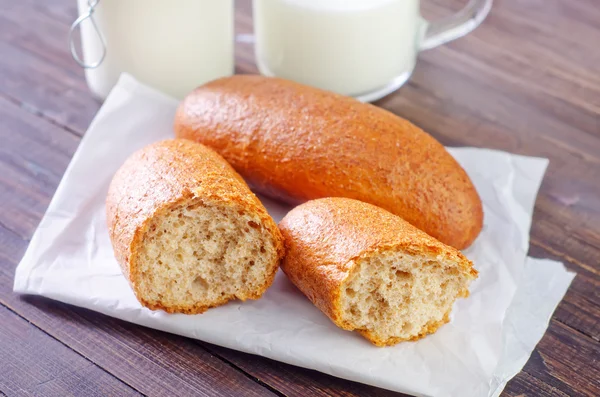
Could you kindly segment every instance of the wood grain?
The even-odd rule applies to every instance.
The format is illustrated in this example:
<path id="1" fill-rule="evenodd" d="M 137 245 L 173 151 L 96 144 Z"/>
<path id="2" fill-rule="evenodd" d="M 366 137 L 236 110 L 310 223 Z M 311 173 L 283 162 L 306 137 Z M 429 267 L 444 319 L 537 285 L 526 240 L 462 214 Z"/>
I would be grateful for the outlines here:
<path id="1" fill-rule="evenodd" d="M 532 230 L 530 255 L 559 259 L 578 274 L 563 302 L 558 306 L 548 331 L 524 369 L 506 388 L 505 396 L 599 396 L 600 280 L 600 53 L 600 11 L 595 0 L 497 0 L 489 18 L 476 32 L 460 40 L 422 54 L 412 79 L 400 91 L 381 100 L 378 104 L 417 123 L 445 144 L 489 147 L 523 154 L 550 158 L 550 166 L 537 202 Z M 0 193 L 0 302 L 65 344 L 47 342 L 69 356 L 87 358 L 121 380 L 144 393 L 234 395 L 236 388 L 248 388 L 250 394 L 323 395 L 388 395 L 392 393 L 257 357 L 120 322 L 94 313 L 41 299 L 21 299 L 10 292 L 14 269 L 46 207 L 71 156 L 99 105 L 88 93 L 81 69 L 71 60 L 66 44 L 66 32 L 76 13 L 74 0 L 20 1 L 0 0 Z M 464 6 L 464 0 L 423 0 L 424 15 L 436 19 Z M 251 45 L 238 45 L 237 71 L 247 73 L 256 73 Z M 239 1 L 237 32 L 252 32 L 249 1 Z M 0 395 L 14 393 L 0 382 Z M 78 358 L 67 366 L 76 373 Z"/>
<path id="2" fill-rule="evenodd" d="M 0 97 L 0 168 L 0 199 L 4 205 L 0 206 L 0 223 L 24 238 L 28 239 L 37 226 L 72 155 L 77 146 L 79 139 L 72 135 L 40 118 L 32 117 L 25 109 Z"/>
<path id="3" fill-rule="evenodd" d="M 44 118 L 79 135 L 83 135 L 91 119 L 99 107 L 99 103 L 90 96 L 85 83 L 83 71 L 71 58 L 67 43 L 69 20 L 76 18 L 76 1 L 49 2 L 0 0 L 0 54 L 2 54 L 0 65 L 0 95 L 12 99 L 31 113 Z M 65 16 L 57 19 L 57 14 Z"/>
<path id="4" fill-rule="evenodd" d="M 9 394 L 55 396 L 77 395 L 96 396 L 114 395 L 125 396 L 140 396 L 139 393 L 83 357 L 68 349 L 59 342 L 4 307 L 0 306 L 0 375 L 0 389 Z"/>
<path id="5" fill-rule="evenodd" d="M 570 396 L 597 396 L 600 389 L 600 360 L 600 344 L 584 335 L 573 331 L 570 327 L 558 322 L 554 321 L 552 325 L 540 343 L 538 349 L 532 356 L 530 362 L 537 365 L 530 365 L 526 371 L 537 378 L 560 390 Z"/>
<path id="6" fill-rule="evenodd" d="M 310 396 L 355 397 L 370 396 L 379 397 L 404 396 L 402 394 L 326 375 L 315 371 L 297 367 L 265 358 L 261 358 L 244 353 L 209 344 L 203 344 L 205 348 L 234 365 L 241 370 L 250 374 L 271 387 L 288 396 Z"/>

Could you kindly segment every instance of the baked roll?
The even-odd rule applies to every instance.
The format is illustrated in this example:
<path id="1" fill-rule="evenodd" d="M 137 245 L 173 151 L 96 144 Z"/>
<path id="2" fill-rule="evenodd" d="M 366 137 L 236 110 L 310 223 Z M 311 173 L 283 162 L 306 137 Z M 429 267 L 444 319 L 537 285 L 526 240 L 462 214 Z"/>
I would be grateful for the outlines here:
<path id="1" fill-rule="evenodd" d="M 106 202 L 108 230 L 116 257 L 137 298 L 143 306 L 172 313 L 199 313 L 233 299 L 258 299 L 271 284 L 283 254 L 282 238 L 276 225 L 263 206 L 243 180 L 220 155 L 203 145 L 186 140 L 166 140 L 148 146 L 133 154 L 118 171 L 111 182 Z"/>
<path id="2" fill-rule="evenodd" d="M 278 78 L 246 75 L 238 75 L 217 80 L 200 87 L 185 98 L 176 113 L 175 136 L 200 142 L 219 152 L 257 191 L 293 204 L 324 197 L 347 197 L 374 204 L 395 214 L 444 243 L 459 249 L 467 248 L 475 239 L 482 228 L 483 214 L 481 201 L 471 181 L 463 169 L 438 141 L 408 121 L 373 105 L 361 103 L 354 99 Z"/>
<path id="3" fill-rule="evenodd" d="M 287 251 L 281 266 L 288 278 L 324 313 L 340 328 L 358 332 L 377 346 L 393 345 L 401 341 L 416 340 L 434 332 L 447 321 L 456 298 L 469 296 L 468 285 L 478 275 L 472 263 L 457 250 L 440 242 L 391 213 L 373 205 L 347 198 L 325 198 L 307 202 L 295 208 L 285 216 L 279 225 Z"/>

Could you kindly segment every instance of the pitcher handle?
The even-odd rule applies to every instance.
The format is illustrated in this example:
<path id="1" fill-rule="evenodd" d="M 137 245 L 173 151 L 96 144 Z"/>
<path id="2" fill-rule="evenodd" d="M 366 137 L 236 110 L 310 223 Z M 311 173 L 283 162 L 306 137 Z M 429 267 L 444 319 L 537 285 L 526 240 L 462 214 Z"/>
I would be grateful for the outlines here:
<path id="1" fill-rule="evenodd" d="M 469 33 L 482 23 L 488 14 L 491 8 L 493 0 L 470 0 L 466 7 L 455 14 L 437 21 L 431 22 L 425 21 L 425 31 L 419 47 L 419 51 L 427 50 L 461 37 Z"/>
<path id="2" fill-rule="evenodd" d="M 73 58 L 82 68 L 89 69 L 97 68 L 103 61 L 106 56 L 106 42 L 93 16 L 100 0 L 88 0 L 88 10 L 77 18 L 70 27 L 68 39 L 70 51 Z M 89 19 L 101 43 L 102 51 L 98 60 L 92 63 L 87 63 L 78 55 L 76 47 L 74 37 L 75 32 L 77 28 L 81 28 L 80 24 Z"/>

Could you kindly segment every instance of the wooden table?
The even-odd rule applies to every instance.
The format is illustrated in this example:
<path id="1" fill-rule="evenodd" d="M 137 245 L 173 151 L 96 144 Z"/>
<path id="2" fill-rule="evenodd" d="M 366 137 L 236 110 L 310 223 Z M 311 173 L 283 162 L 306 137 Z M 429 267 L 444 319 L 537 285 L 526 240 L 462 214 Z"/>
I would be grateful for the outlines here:
<path id="1" fill-rule="evenodd" d="M 99 103 L 90 96 L 81 69 L 73 62 L 67 48 L 67 28 L 76 16 L 75 0 L 0 0 L 0 395 L 158 395 L 279 395 L 390 396 L 394 393 L 204 343 L 125 323 L 96 313 L 41 298 L 21 297 L 12 292 L 13 273 Z M 549 169 L 537 200 L 531 235 L 530 256 L 557 259 L 579 274 L 553 316 L 548 331 L 523 370 L 506 388 L 506 396 L 600 396 L 600 8 L 597 0 L 497 0 L 487 21 L 474 33 L 451 44 L 422 54 L 412 80 L 400 90 L 377 104 L 411 120 L 448 145 L 487 147 L 551 159 Z M 444 16 L 463 5 L 465 0 L 423 0 L 426 16 Z M 251 47 L 242 44 L 238 50 L 238 72 L 255 72 Z M 239 3 L 237 19 L 239 33 L 252 31 L 248 0 Z"/>

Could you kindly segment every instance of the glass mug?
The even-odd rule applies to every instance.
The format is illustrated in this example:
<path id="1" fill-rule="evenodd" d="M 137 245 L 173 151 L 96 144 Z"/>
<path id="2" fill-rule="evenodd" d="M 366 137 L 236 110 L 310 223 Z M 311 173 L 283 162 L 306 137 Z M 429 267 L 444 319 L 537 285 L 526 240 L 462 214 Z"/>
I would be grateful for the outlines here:
<path id="1" fill-rule="evenodd" d="M 73 57 L 84 68 L 89 88 L 96 97 L 104 100 L 123 72 L 127 72 L 139 80 L 176 98 L 182 98 L 199 85 L 220 77 L 229 76 L 234 73 L 234 0 L 179 0 L 175 2 L 163 0 L 77 0 L 80 16 L 71 26 L 69 43 Z M 78 28 L 81 33 L 82 57 L 77 52 L 74 37 Z"/>
<path id="2" fill-rule="evenodd" d="M 353 97 L 363 101 L 374 101 L 396 90 L 408 80 L 415 65 L 418 52 L 432 48 L 465 35 L 477 27 L 487 15 L 493 0 L 471 0 L 463 10 L 448 18 L 430 23 L 420 16 L 420 0 L 253 0 L 254 22 L 254 40 L 257 65 L 263 75 L 281 77 Z"/>

